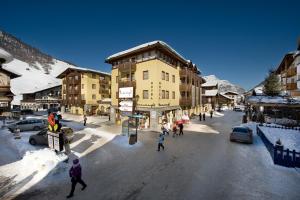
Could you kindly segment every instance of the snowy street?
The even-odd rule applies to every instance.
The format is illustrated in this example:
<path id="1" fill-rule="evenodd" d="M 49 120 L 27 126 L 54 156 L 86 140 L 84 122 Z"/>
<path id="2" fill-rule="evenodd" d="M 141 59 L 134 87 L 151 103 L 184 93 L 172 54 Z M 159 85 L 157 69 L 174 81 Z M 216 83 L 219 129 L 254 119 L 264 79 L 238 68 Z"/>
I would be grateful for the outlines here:
<path id="1" fill-rule="evenodd" d="M 229 142 L 229 136 L 232 126 L 240 124 L 242 113 L 230 111 L 218 113 L 211 119 L 207 116 L 206 121 L 200 123 L 197 118 L 193 119 L 191 124 L 185 126 L 184 135 L 179 137 L 166 136 L 165 145 L 166 151 L 156 152 L 158 133 L 140 131 L 138 138 L 138 143 L 132 146 L 128 145 L 128 137 L 106 133 L 111 128 L 107 126 L 96 128 L 86 128 L 78 131 L 72 150 L 75 156 L 80 157 L 80 161 L 83 168 L 83 180 L 89 185 L 85 191 L 80 191 L 80 185 L 77 186 L 73 199 L 285 199 L 300 199 L 300 194 L 298 189 L 300 182 L 300 172 L 292 168 L 286 168 L 274 165 L 268 152 L 258 136 L 254 134 L 254 145 L 249 145 Z M 68 174 L 68 168 L 72 165 L 59 162 L 48 174 L 15 199 L 64 199 L 69 192 L 71 186 Z M 80 124 L 68 122 L 75 125 L 80 129 Z M 0 171 L 4 169 L 6 165 L 2 165 Z M 117 129 L 113 130 L 117 133 Z"/>

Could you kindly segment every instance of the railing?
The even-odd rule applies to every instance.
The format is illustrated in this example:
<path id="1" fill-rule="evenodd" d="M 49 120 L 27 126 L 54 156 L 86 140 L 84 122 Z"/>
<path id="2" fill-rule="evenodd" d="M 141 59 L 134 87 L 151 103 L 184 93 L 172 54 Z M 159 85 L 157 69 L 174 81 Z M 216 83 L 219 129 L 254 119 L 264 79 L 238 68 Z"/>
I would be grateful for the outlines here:
<path id="1" fill-rule="evenodd" d="M 296 67 L 292 67 L 288 69 L 287 72 L 287 77 L 291 77 L 297 75 L 297 68 Z"/>
<path id="2" fill-rule="evenodd" d="M 102 81 L 100 78 L 99 83 L 102 84 L 109 84 L 109 81 L 104 79 Z"/>
<path id="3" fill-rule="evenodd" d="M 191 89 L 191 85 L 187 84 L 180 84 L 179 87 L 180 91 L 190 91 Z"/>
<path id="4" fill-rule="evenodd" d="M 297 88 L 297 83 L 287 83 L 286 88 L 288 90 L 296 90 Z"/>
<path id="5" fill-rule="evenodd" d="M 118 84 L 119 88 L 124 87 L 136 87 L 136 81 L 134 80 L 130 81 L 129 79 L 123 79 L 119 80 Z"/>
<path id="6" fill-rule="evenodd" d="M 124 63 L 114 66 L 114 68 L 118 68 L 120 72 L 121 71 L 136 71 L 136 63 L 132 62 L 128 62 Z"/>
<path id="7" fill-rule="evenodd" d="M 0 86 L 0 92 L 9 92 L 10 90 L 10 85 L 6 85 L 4 86 Z"/>
<path id="8" fill-rule="evenodd" d="M 109 94 L 109 89 L 100 88 L 99 91 L 100 94 Z"/>
<path id="9" fill-rule="evenodd" d="M 269 140 L 264 134 L 262 130 L 257 125 L 257 135 L 260 136 L 260 137 L 268 150 L 273 160 L 274 164 L 275 164 L 287 167 L 300 167 L 300 152 L 296 152 L 295 150 L 284 149 L 283 146 L 280 146 L 272 144 Z"/>
<path id="10" fill-rule="evenodd" d="M 179 104 L 182 106 L 190 106 L 192 103 L 192 99 L 188 98 L 182 98 L 179 100 Z"/>
<path id="11" fill-rule="evenodd" d="M 183 76 L 190 76 L 192 73 L 193 72 L 187 69 L 182 69 L 179 71 L 179 75 L 182 77 Z"/>

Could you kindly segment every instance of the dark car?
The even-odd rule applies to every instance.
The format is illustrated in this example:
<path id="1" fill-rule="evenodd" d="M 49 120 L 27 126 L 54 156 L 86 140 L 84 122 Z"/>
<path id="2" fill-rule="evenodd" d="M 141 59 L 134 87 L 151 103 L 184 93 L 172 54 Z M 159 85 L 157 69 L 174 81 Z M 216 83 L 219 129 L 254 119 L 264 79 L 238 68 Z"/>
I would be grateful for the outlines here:
<path id="1" fill-rule="evenodd" d="M 36 134 L 30 136 L 29 139 L 29 143 L 32 145 L 48 145 L 48 137 L 47 133 L 48 131 L 47 129 L 43 129 Z M 72 141 L 74 134 L 72 129 L 68 127 L 62 127 L 61 130 L 66 135 L 67 139 L 67 140 Z"/>
<path id="2" fill-rule="evenodd" d="M 231 133 L 230 136 L 230 141 L 236 141 L 241 142 L 248 143 L 252 144 L 253 142 L 253 134 L 251 129 L 247 127 L 239 126 L 237 126 L 233 128 Z"/>

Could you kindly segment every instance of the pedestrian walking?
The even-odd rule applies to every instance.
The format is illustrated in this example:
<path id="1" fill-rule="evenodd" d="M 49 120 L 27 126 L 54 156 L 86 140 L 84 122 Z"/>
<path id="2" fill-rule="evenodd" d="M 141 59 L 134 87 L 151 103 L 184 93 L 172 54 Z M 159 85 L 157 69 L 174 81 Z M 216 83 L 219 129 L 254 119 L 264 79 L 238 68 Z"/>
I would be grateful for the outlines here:
<path id="1" fill-rule="evenodd" d="M 169 131 L 168 124 L 166 123 L 164 123 L 163 128 L 163 132 L 164 136 L 165 134 L 169 135 Z"/>
<path id="2" fill-rule="evenodd" d="M 86 126 L 87 117 L 88 116 L 84 115 L 84 126 Z"/>
<path id="3" fill-rule="evenodd" d="M 177 126 L 179 126 L 179 135 L 183 135 L 183 123 L 181 123 Z"/>
<path id="4" fill-rule="evenodd" d="M 163 146 L 164 138 L 164 134 L 160 133 L 158 143 L 158 147 L 157 151 L 160 151 L 160 147 L 162 147 L 164 151 L 164 144 Z"/>
<path id="5" fill-rule="evenodd" d="M 175 137 L 177 134 L 177 126 L 175 122 L 174 121 L 172 129 L 173 133 L 173 137 Z"/>
<path id="6" fill-rule="evenodd" d="M 202 113 L 200 111 L 199 116 L 199 121 L 202 121 Z"/>
<path id="7" fill-rule="evenodd" d="M 84 190 L 87 186 L 83 180 L 81 179 L 82 171 L 81 166 L 78 159 L 74 159 L 73 161 L 73 165 L 70 169 L 69 172 L 69 176 L 70 174 L 72 186 L 70 194 L 66 197 L 69 198 L 73 197 L 75 188 L 77 183 L 79 183 L 83 186 L 81 190 Z"/>
<path id="8" fill-rule="evenodd" d="M 213 110 L 211 110 L 210 113 L 210 118 L 214 117 L 213 116 Z"/>
<path id="9" fill-rule="evenodd" d="M 205 113 L 203 113 L 203 121 L 205 121 L 206 115 L 205 117 Z"/>

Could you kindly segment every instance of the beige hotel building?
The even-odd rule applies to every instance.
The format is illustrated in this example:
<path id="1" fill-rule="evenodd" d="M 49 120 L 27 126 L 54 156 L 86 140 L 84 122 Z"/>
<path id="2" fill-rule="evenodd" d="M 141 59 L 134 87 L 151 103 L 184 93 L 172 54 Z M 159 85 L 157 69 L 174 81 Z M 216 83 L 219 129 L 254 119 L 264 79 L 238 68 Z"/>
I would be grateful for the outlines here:
<path id="1" fill-rule="evenodd" d="M 119 88 L 128 87 L 133 87 L 134 104 L 135 112 L 143 115 L 144 117 L 141 121 L 142 126 L 156 131 L 162 121 L 167 121 L 171 123 L 177 119 L 181 119 L 182 116 L 186 115 L 199 114 L 201 107 L 201 85 L 203 81 L 200 71 L 197 66 L 190 61 L 186 59 L 167 44 L 161 41 L 155 41 L 140 45 L 112 55 L 107 58 L 106 63 L 112 64 L 111 83 L 111 97 L 112 101 L 111 112 L 111 120 L 120 122 L 122 113 L 119 109 L 120 98 L 118 98 Z"/>

